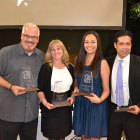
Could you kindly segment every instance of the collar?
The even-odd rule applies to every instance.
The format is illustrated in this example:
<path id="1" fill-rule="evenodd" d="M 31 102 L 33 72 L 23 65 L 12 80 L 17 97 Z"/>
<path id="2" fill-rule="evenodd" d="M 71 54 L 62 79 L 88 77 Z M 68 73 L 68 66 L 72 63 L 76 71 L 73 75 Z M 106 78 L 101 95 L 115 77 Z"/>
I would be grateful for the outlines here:
<path id="1" fill-rule="evenodd" d="M 115 60 L 118 64 L 119 60 L 123 60 L 123 62 L 129 63 L 130 61 L 130 54 L 129 54 L 124 58 L 122 59 L 117 55 Z"/>
<path id="2" fill-rule="evenodd" d="M 19 48 L 20 55 L 27 54 L 28 55 L 23 48 L 21 44 L 20 43 Z M 36 47 L 35 49 L 31 55 L 28 56 L 39 54 L 38 53 Z"/>

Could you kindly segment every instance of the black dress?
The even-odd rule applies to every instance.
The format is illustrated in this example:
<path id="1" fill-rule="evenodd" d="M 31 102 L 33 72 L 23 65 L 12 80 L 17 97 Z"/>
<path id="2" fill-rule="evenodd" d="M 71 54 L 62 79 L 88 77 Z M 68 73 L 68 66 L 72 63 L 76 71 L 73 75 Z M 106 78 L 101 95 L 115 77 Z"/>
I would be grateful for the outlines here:
<path id="1" fill-rule="evenodd" d="M 48 138 L 62 138 L 70 134 L 72 129 L 72 107 L 66 106 L 68 107 L 61 107 L 50 110 L 48 110 L 41 102 L 40 106 L 41 112 L 41 130 L 44 136 Z M 52 94 L 53 96 L 51 89 L 51 84 L 52 68 L 46 63 L 44 64 L 43 64 L 40 70 L 38 78 L 38 88 L 41 90 L 38 90 L 44 92 L 46 98 L 48 102 L 51 102 L 52 100 Z M 70 67 L 67 67 L 72 77 L 73 78 L 74 78 L 73 71 L 73 66 L 71 65 L 68 66 Z M 73 89 L 73 84 L 72 84 L 70 89 L 67 93 L 68 97 L 70 97 Z"/>

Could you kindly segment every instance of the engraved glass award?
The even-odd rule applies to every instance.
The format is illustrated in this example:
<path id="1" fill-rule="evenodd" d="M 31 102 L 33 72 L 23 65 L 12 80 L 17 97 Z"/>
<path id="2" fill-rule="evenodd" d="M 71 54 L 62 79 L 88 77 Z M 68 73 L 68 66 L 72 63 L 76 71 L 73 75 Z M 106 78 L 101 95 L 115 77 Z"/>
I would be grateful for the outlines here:
<path id="1" fill-rule="evenodd" d="M 82 78 L 81 79 L 80 89 L 79 87 L 80 91 L 80 92 L 75 93 L 78 95 L 87 96 L 92 96 L 92 94 L 89 94 L 93 92 L 93 76 L 92 71 L 85 71 L 83 74 Z"/>
<path id="2" fill-rule="evenodd" d="M 23 89 L 26 91 L 24 92 L 32 91 L 36 91 L 39 89 L 35 87 L 37 87 L 37 81 L 33 78 L 32 74 L 31 69 L 28 65 L 27 67 L 22 67 L 20 73 L 20 86 L 26 89 Z"/>
<path id="3" fill-rule="evenodd" d="M 67 94 L 67 92 L 62 92 L 63 90 L 63 85 L 62 81 L 56 81 L 54 85 L 53 97 L 52 98 L 52 103 L 54 106 L 52 107 L 56 108 L 55 107 L 70 106 L 71 105 L 69 101 L 66 99 L 68 99 Z"/>

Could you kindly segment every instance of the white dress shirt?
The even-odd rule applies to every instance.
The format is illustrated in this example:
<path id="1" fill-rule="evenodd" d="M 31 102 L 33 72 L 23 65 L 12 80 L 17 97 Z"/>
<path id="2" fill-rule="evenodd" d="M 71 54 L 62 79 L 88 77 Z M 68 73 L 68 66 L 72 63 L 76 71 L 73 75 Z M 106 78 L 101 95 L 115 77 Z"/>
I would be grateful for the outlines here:
<path id="1" fill-rule="evenodd" d="M 130 59 L 130 55 L 128 55 L 123 59 L 121 60 L 123 60 L 122 64 L 123 74 L 123 88 L 124 102 L 123 106 L 128 106 L 129 101 L 130 97 L 129 90 L 129 69 Z M 111 86 L 112 84 L 111 91 L 112 94 L 111 95 L 111 101 L 116 104 L 116 82 L 117 72 L 119 61 L 121 58 L 119 58 L 118 54 L 115 59 L 112 71 L 111 80 Z"/>

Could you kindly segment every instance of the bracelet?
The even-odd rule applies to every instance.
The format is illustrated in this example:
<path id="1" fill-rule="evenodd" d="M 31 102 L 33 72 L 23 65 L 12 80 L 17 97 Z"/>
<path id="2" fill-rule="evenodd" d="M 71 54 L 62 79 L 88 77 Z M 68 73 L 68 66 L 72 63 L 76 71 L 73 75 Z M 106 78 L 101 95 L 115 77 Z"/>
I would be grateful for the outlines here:
<path id="1" fill-rule="evenodd" d="M 9 89 L 10 91 L 13 85 L 11 84 Z"/>

